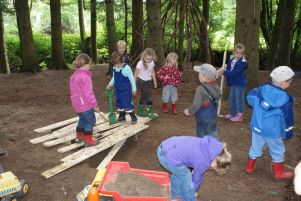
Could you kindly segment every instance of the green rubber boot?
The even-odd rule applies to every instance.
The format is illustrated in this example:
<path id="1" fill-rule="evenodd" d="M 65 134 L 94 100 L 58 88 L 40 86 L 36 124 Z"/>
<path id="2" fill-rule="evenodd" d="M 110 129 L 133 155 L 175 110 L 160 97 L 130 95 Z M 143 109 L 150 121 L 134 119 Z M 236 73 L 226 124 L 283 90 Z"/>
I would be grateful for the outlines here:
<path id="1" fill-rule="evenodd" d="M 146 117 L 147 115 L 144 111 L 144 105 L 138 104 L 137 109 L 138 107 L 138 111 L 137 116 L 142 117 Z"/>
<path id="2" fill-rule="evenodd" d="M 157 114 L 156 116 L 153 111 L 153 106 L 151 105 L 147 105 L 146 108 L 146 112 L 147 116 L 151 119 L 153 119 L 157 118 Z"/>

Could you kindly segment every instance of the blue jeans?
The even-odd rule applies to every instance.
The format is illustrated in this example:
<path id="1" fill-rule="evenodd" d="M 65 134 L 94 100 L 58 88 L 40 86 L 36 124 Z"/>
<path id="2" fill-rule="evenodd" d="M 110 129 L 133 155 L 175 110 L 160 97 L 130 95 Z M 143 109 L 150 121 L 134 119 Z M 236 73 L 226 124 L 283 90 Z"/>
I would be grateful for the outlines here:
<path id="1" fill-rule="evenodd" d="M 159 161 L 161 165 L 171 173 L 170 179 L 171 181 L 171 191 L 172 191 L 171 195 L 172 199 L 182 198 L 183 201 L 196 201 L 194 189 L 194 185 L 192 181 L 192 176 L 191 172 L 185 165 L 181 166 L 176 166 L 169 164 L 165 157 L 160 144 L 157 150 L 157 156 Z"/>
<path id="2" fill-rule="evenodd" d="M 210 135 L 216 138 L 218 138 L 217 125 L 217 104 L 210 100 L 209 107 L 200 107 L 198 111 L 197 111 L 195 115 L 196 119 L 196 123 L 197 137 L 203 138 L 205 135 Z"/>
<path id="3" fill-rule="evenodd" d="M 244 111 L 244 91 L 245 87 L 237 86 L 233 85 L 231 86 L 230 95 L 230 113 L 232 116 L 236 116 L 237 113 L 243 113 Z"/>
<path id="4" fill-rule="evenodd" d="M 178 99 L 178 95 L 177 88 L 175 86 L 171 85 L 167 85 L 163 87 L 162 96 L 162 100 L 164 103 L 168 103 L 170 102 L 175 103 Z"/>
<path id="5" fill-rule="evenodd" d="M 85 112 L 79 113 L 78 112 L 79 120 L 76 130 L 77 129 L 78 131 L 82 131 L 87 134 L 91 134 L 93 130 L 93 128 L 96 122 L 96 118 L 95 116 L 94 109 L 92 109 Z"/>
<path id="6" fill-rule="evenodd" d="M 265 144 L 267 144 L 269 151 L 269 153 L 271 157 L 273 162 L 278 162 L 276 163 L 283 162 L 284 160 L 285 147 L 284 145 L 281 137 L 277 138 L 270 138 L 262 136 L 253 132 L 252 133 L 252 143 L 249 152 L 249 158 L 251 159 L 255 159 L 261 156 L 262 154 L 263 148 Z"/>

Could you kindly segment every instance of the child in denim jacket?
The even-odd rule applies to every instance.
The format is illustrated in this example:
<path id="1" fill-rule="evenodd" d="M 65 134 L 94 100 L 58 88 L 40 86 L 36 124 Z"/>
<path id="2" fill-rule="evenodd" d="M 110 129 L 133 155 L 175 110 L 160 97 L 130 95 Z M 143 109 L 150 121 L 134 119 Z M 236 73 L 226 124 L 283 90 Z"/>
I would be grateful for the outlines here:
<path id="1" fill-rule="evenodd" d="M 220 99 L 221 94 L 220 89 L 215 80 L 216 80 L 217 70 L 210 64 L 205 63 L 200 66 L 194 66 L 194 71 L 199 72 L 199 78 L 200 84 L 197 88 L 195 92 L 192 105 L 188 108 L 184 110 L 184 115 L 190 116 L 195 114 L 197 127 L 196 129 L 198 137 L 202 137 L 206 135 L 210 135 L 217 138 L 218 137 L 217 126 L 217 101 L 219 97 Z"/>
<path id="2" fill-rule="evenodd" d="M 291 138 L 293 134 L 293 98 L 285 91 L 291 84 L 294 73 L 288 66 L 281 66 L 274 69 L 271 73 L 272 83 L 264 84 L 261 86 L 250 91 L 247 96 L 248 104 L 253 107 L 253 112 L 250 127 L 252 131 L 252 141 L 249 153 L 249 157 L 246 169 L 246 173 L 250 174 L 254 171 L 256 159 L 260 157 L 265 144 L 267 144 L 272 161 L 274 179 L 287 179 L 293 177 L 292 173 L 284 171 L 284 159 L 285 147 L 283 142 L 283 138 L 286 139 Z"/>

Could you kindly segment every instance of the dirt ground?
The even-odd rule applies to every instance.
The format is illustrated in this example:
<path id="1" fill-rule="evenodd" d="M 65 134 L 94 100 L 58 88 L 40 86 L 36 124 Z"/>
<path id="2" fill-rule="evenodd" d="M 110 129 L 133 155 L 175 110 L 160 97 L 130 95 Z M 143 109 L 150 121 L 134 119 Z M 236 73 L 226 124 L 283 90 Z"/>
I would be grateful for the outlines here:
<path id="1" fill-rule="evenodd" d="M 13 74 L 0 76 L 0 89 L 1 93 L 0 100 L 0 145 L 9 153 L 0 157 L 4 170 L 11 170 L 20 178 L 24 178 L 29 182 L 30 192 L 23 200 L 28 201 L 67 201 L 76 200 L 76 194 L 92 181 L 96 173 L 96 168 L 108 151 L 105 151 L 47 180 L 41 177 L 41 172 L 60 164 L 60 160 L 64 155 L 57 152 L 57 147 L 46 148 L 40 144 L 34 145 L 28 141 L 40 135 L 33 133 L 34 129 L 71 118 L 76 116 L 72 109 L 69 98 L 69 80 L 72 70 L 68 71 L 46 71 L 36 74 Z M 244 173 L 250 142 L 250 131 L 248 127 L 252 109 L 246 108 L 244 121 L 240 123 L 233 123 L 220 117 L 218 124 L 220 138 L 228 144 L 233 156 L 233 164 L 228 174 L 222 177 L 218 176 L 213 172 L 207 172 L 199 192 L 203 201 L 274 201 L 301 200 L 301 198 L 294 194 L 291 181 L 277 182 L 272 177 L 271 161 L 266 149 L 263 156 L 258 160 L 256 171 L 252 176 Z M 191 104 L 193 92 L 197 85 L 197 74 L 193 74 L 189 83 L 183 83 L 179 88 L 178 115 L 160 113 L 162 88 L 153 90 L 155 111 L 159 113 L 159 118 L 149 123 L 150 127 L 138 135 L 138 138 L 130 137 L 114 158 L 117 161 L 126 161 L 130 163 L 131 167 L 149 170 L 164 171 L 160 166 L 156 156 L 155 150 L 161 141 L 173 135 L 195 135 L 195 122 L 194 117 L 185 117 L 182 111 Z M 301 85 L 301 79 L 295 79 L 289 91 L 295 98 L 295 134 L 292 140 L 286 141 L 286 164 L 292 168 L 301 160 L 300 147 L 301 95 L 300 91 Z M 104 94 L 105 87 L 109 81 L 105 74 L 107 68 L 99 67 L 92 70 L 94 74 L 94 89 L 101 111 L 108 112 L 108 100 Z M 260 73 L 260 82 L 267 81 L 267 73 Z M 223 101 L 222 114 L 227 113 L 228 108 L 227 103 Z M 137 103 L 138 97 L 133 101 Z"/>

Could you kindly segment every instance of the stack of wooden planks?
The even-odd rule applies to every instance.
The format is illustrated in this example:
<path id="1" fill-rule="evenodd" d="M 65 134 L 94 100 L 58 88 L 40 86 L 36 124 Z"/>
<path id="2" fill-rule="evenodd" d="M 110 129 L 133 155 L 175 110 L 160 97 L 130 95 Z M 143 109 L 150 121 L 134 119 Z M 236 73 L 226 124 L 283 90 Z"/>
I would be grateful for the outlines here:
<path id="1" fill-rule="evenodd" d="M 121 147 L 126 140 L 128 138 L 144 130 L 149 127 L 146 123 L 152 119 L 145 117 L 139 117 L 137 124 L 132 125 L 128 117 L 126 122 L 118 123 L 110 125 L 107 120 L 108 114 L 100 113 L 101 114 L 95 113 L 96 117 L 96 123 L 93 130 L 93 136 L 99 139 L 100 142 L 97 146 L 85 147 L 83 142 L 79 143 L 69 143 L 77 138 L 75 132 L 78 120 L 77 117 L 43 127 L 34 130 L 35 133 L 43 134 L 45 135 L 29 140 L 33 144 L 43 143 L 44 147 L 50 147 L 58 145 L 62 145 L 56 150 L 60 153 L 66 153 L 73 152 L 60 160 L 62 163 L 46 171 L 42 172 L 42 177 L 49 178 L 75 165 L 104 150 L 114 146 L 105 158 L 99 165 L 97 168 L 104 168 L 111 160 Z M 76 149 L 77 151 L 72 151 Z"/>

